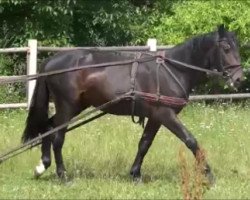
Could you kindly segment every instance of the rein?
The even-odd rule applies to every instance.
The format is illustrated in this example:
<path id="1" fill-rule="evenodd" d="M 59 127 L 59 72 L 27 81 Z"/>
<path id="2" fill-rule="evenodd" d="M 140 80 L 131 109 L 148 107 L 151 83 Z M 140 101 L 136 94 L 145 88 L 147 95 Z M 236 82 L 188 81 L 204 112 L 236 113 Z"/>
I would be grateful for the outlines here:
<path id="1" fill-rule="evenodd" d="M 135 91 L 133 92 L 129 91 L 131 92 L 126 93 L 95 108 L 85 113 L 83 113 L 64 123 L 42 134 L 19 146 L 12 149 L 7 152 L 0 155 L 0 164 L 4 161 L 5 161 L 30 149 L 41 144 L 42 139 L 46 137 L 55 133 L 55 132 L 67 127 L 72 124 L 98 111 L 100 111 L 106 109 L 111 106 L 123 100 L 134 100 L 134 96 L 138 96 L 143 99 L 150 102 L 155 102 L 156 98 L 158 97 L 149 93 Z M 80 126 L 84 124 L 88 123 L 106 114 L 106 112 L 102 112 L 102 113 L 96 115 L 86 120 L 79 122 L 76 124 L 67 129 L 67 132 L 79 127 Z M 182 103 L 184 104 L 188 103 L 182 99 L 177 98 L 173 97 L 166 98 L 166 100 L 163 96 L 160 98 L 160 102 L 174 105 L 179 106 L 180 104 L 175 100 L 179 99 L 181 104 Z"/>
<path id="2" fill-rule="evenodd" d="M 209 74 L 223 76 L 223 72 L 217 72 L 210 70 L 205 69 L 195 66 L 171 59 L 165 57 L 160 55 L 141 58 L 141 55 L 139 58 L 125 61 L 115 62 L 108 62 L 100 64 L 87 65 L 83 66 L 78 66 L 67 69 L 64 69 L 32 75 L 25 75 L 17 77 L 0 77 L 0 84 L 12 83 L 17 82 L 24 82 L 37 79 L 41 77 L 49 76 L 54 75 L 75 71 L 88 68 L 95 68 L 115 66 L 130 64 L 134 66 L 131 72 L 131 89 L 130 91 L 87 112 L 81 114 L 69 121 L 62 124 L 63 125 L 58 126 L 53 129 L 48 131 L 29 141 L 5 153 L 0 155 L 0 164 L 4 161 L 9 159 L 34 147 L 40 144 L 42 139 L 46 137 L 55 133 L 55 132 L 67 127 L 72 124 L 96 112 L 107 108 L 123 100 L 130 100 L 135 101 L 136 98 L 142 99 L 149 102 L 154 103 L 156 102 L 175 107 L 178 107 L 186 105 L 188 101 L 187 99 L 175 97 L 165 96 L 160 94 L 160 86 L 157 82 L 157 94 L 153 94 L 134 90 L 135 79 L 136 73 L 139 63 L 148 62 L 156 59 L 158 64 L 157 67 L 158 69 L 163 63 L 165 68 L 167 67 L 164 61 L 176 64 L 181 66 L 199 71 L 205 72 Z M 80 126 L 96 119 L 106 114 L 106 112 L 103 112 L 92 117 L 86 120 L 79 122 L 66 130 L 69 131 L 74 129 Z M 178 83 L 178 79 L 174 76 L 171 76 L 177 81 Z M 157 70 L 157 76 L 159 75 L 159 71 Z M 160 58 L 162 61 L 158 62 Z M 182 85 L 179 83 L 180 87 Z M 228 66 L 231 68 L 232 66 Z M 159 82 L 159 80 L 156 81 Z"/>
<path id="3" fill-rule="evenodd" d="M 172 59 L 164 57 L 162 59 L 165 61 L 171 63 L 169 64 L 174 64 L 185 67 L 191 69 L 198 71 L 205 72 L 205 73 L 217 76 L 223 76 L 223 72 L 220 72 L 206 69 L 202 68 L 192 65 L 188 64 Z"/>
<path id="4" fill-rule="evenodd" d="M 39 73 L 39 74 L 30 75 L 26 75 L 10 77 L 0 77 L 0 84 L 12 83 L 19 82 L 24 82 L 39 79 L 37 78 L 49 76 L 70 72 L 76 71 L 88 68 L 92 68 L 109 67 L 123 65 L 131 64 L 135 62 L 148 62 L 154 60 L 155 57 L 151 56 L 153 57 L 148 57 L 137 59 L 132 59 L 124 61 L 111 62 L 107 62 L 98 64 L 87 65 L 81 66 L 74 66 L 68 69 L 61 69 L 48 72 Z M 78 64 L 78 59 L 77 62 Z"/>
<path id="5" fill-rule="evenodd" d="M 141 63 L 146 62 L 152 61 L 153 60 L 159 58 L 163 59 L 164 61 L 179 65 L 188 68 L 193 69 L 199 71 L 205 72 L 209 74 L 220 76 L 223 76 L 223 72 L 218 72 L 202 68 L 179 61 L 158 55 L 153 55 L 149 57 L 145 57 L 137 59 L 133 59 L 125 61 L 109 62 L 102 63 L 98 64 L 87 65 L 81 66 L 72 66 L 71 68 L 67 69 L 61 69 L 48 72 L 39 73 L 39 74 L 30 75 L 26 75 L 9 77 L 4 76 L 0 77 L 0 84 L 14 83 L 17 82 L 24 82 L 39 79 L 37 78 L 49 76 L 70 72 L 76 71 L 88 68 L 93 68 L 108 67 L 117 66 L 121 65 L 132 64 L 135 62 Z"/>
<path id="6" fill-rule="evenodd" d="M 67 127 L 68 126 L 74 123 L 75 123 L 83 118 L 88 116 L 96 112 L 106 108 L 125 99 L 130 98 L 130 97 L 129 93 L 125 93 L 127 94 L 122 95 L 95 108 L 85 113 L 81 113 L 81 114 L 66 122 L 42 134 L 37 137 L 32 139 L 25 143 L 17 147 L 12 149 L 7 152 L 0 155 L 0 164 L 4 161 L 9 159 L 10 158 L 20 154 L 40 144 L 41 144 L 41 140 L 46 137 L 55 133 L 55 132 Z M 66 130 L 68 131 L 72 130 L 78 127 L 102 116 L 106 114 L 105 112 L 101 113 L 96 115 L 97 116 L 91 117 L 91 118 L 74 125 L 68 129 Z"/>

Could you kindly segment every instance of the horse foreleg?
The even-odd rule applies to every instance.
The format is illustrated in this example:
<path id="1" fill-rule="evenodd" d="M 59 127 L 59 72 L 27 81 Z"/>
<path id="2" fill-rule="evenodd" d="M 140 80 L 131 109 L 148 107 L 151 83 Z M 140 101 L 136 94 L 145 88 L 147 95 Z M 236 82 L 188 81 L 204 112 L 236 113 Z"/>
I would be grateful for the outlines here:
<path id="1" fill-rule="evenodd" d="M 162 124 L 166 127 L 173 133 L 183 142 L 184 142 L 186 146 L 190 149 L 197 160 L 198 163 L 202 162 L 203 166 L 203 172 L 206 176 L 211 184 L 212 183 L 214 182 L 214 178 L 212 173 L 210 167 L 205 159 L 205 157 L 202 152 L 199 146 L 197 141 L 194 137 L 181 122 L 177 117 L 174 111 L 172 110 L 167 110 L 170 112 L 164 113 L 161 118 L 162 120 Z"/>
<path id="2" fill-rule="evenodd" d="M 134 180 L 140 179 L 141 175 L 141 171 L 140 173 L 142 163 L 144 158 L 154 139 L 156 134 L 160 127 L 161 126 L 160 123 L 153 121 L 155 120 L 149 119 L 147 123 L 142 136 L 139 143 L 138 147 L 138 151 L 130 172 L 131 175 L 133 176 Z"/>
<path id="3" fill-rule="evenodd" d="M 41 176 L 46 170 L 46 169 L 50 167 L 51 163 L 51 140 L 52 142 L 51 136 L 48 136 L 42 139 L 41 151 L 42 153 L 41 159 L 39 163 L 35 168 L 34 172 L 34 176 L 37 178 Z M 45 131 L 51 130 L 53 126 L 53 117 L 49 119 L 49 123 L 47 129 Z"/>

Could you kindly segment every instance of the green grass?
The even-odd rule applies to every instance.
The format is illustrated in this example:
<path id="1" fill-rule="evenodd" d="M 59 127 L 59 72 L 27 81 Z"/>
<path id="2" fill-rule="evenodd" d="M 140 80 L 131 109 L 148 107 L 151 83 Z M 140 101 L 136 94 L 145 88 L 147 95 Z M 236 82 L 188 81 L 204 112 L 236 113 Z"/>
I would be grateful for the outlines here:
<path id="1" fill-rule="evenodd" d="M 48 171 L 39 180 L 33 179 L 33 171 L 40 158 L 40 148 L 35 148 L 5 162 L 0 165 L 0 199 L 5 198 L 45 198 L 70 199 L 82 198 L 145 199 L 170 199 L 183 197 L 181 186 L 181 169 L 179 161 L 179 152 L 183 145 L 174 135 L 162 127 L 145 159 L 142 167 L 143 183 L 137 184 L 133 183 L 128 174 L 136 153 L 138 144 L 142 131 L 141 127 L 132 123 L 130 117 L 121 117 L 108 115 L 102 118 L 73 131 L 67 135 L 63 151 L 64 158 L 69 178 L 68 182 L 61 182 L 55 175 L 55 166 L 54 162 Z M 181 113 L 180 117 L 184 123 L 195 136 L 201 145 L 205 149 L 208 160 L 216 177 L 216 185 L 205 192 L 203 198 L 216 199 L 220 198 L 227 199 L 250 198 L 250 120 L 250 108 L 248 104 L 243 106 L 232 104 L 207 106 L 198 103 L 190 105 Z M 21 135 L 27 114 L 25 110 L 17 110 L 15 111 L 4 111 L 0 113 L 1 128 L 0 133 L 0 153 L 19 144 Z M 191 174 L 194 160 L 190 152 L 185 148 Z"/>

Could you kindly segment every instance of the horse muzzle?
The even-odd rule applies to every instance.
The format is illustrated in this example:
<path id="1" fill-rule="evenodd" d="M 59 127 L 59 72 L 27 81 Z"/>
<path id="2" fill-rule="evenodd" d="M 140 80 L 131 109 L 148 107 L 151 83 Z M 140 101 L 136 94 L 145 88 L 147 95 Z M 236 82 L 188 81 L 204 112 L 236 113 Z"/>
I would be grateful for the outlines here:
<path id="1" fill-rule="evenodd" d="M 243 73 L 243 69 L 242 69 L 241 65 L 232 65 L 234 66 L 229 66 L 225 68 L 227 69 L 223 72 L 223 76 L 228 80 L 226 81 L 227 85 L 228 85 L 235 90 L 237 90 L 241 84 L 244 79 Z"/>

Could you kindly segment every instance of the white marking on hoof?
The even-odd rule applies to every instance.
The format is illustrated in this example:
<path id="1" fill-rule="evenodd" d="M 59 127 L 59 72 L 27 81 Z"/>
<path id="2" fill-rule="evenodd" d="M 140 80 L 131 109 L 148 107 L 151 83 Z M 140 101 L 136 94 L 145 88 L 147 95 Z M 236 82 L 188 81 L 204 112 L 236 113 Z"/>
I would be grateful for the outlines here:
<path id="1" fill-rule="evenodd" d="M 46 170 L 44 165 L 42 161 L 41 159 L 39 165 L 37 165 L 34 172 L 34 176 L 37 178 L 42 175 L 45 171 Z"/>

